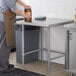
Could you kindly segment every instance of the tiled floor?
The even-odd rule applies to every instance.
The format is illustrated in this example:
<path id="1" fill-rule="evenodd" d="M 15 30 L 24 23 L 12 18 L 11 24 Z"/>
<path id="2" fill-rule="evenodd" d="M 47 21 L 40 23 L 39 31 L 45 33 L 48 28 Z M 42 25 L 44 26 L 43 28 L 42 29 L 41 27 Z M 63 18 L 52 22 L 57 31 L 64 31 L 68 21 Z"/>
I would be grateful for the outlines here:
<path id="1" fill-rule="evenodd" d="M 20 68 L 23 69 L 24 69 L 35 72 L 42 74 L 47 75 L 47 62 L 43 62 L 43 63 L 40 61 L 38 61 L 30 63 L 24 65 L 17 63 L 16 62 L 16 53 L 15 52 L 10 54 L 10 60 L 9 58 L 10 63 L 15 65 L 15 66 Z M 50 65 L 51 69 L 51 71 L 50 76 L 69 76 L 69 74 L 65 71 L 64 66 L 64 65 L 59 64 L 55 63 L 51 63 L 51 67 Z"/>

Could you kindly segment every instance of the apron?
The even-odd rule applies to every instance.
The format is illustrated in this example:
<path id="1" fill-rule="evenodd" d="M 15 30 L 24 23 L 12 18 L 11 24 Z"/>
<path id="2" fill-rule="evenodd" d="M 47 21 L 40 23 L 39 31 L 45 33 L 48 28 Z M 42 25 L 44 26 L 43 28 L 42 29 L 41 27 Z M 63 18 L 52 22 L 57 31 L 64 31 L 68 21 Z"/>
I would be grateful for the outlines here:
<path id="1" fill-rule="evenodd" d="M 8 47 L 12 47 L 14 44 L 14 30 L 13 29 L 15 20 L 14 20 L 16 15 L 13 11 L 12 13 L 10 10 L 8 11 L 3 12 L 4 21 L 6 34 L 6 43 Z"/>

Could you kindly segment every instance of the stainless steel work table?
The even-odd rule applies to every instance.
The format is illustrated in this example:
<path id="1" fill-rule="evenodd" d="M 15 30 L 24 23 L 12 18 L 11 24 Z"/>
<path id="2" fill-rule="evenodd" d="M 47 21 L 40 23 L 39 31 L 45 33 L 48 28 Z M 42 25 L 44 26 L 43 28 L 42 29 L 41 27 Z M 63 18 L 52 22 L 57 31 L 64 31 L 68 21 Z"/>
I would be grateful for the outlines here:
<path id="1" fill-rule="evenodd" d="M 24 20 L 21 20 L 21 21 L 16 21 L 16 25 L 21 25 L 22 26 L 22 62 L 24 64 L 24 56 L 25 56 L 25 53 L 24 53 L 24 26 L 28 25 L 28 26 L 31 25 L 31 26 L 38 26 L 42 28 L 47 28 L 48 29 L 48 39 L 47 39 L 47 43 L 48 43 L 48 49 L 47 50 L 48 51 L 48 55 L 47 56 L 48 56 L 48 75 L 50 73 L 50 69 L 49 66 L 50 66 L 50 28 L 59 26 L 67 24 L 74 22 L 72 20 L 66 20 L 66 19 L 55 19 L 55 18 L 47 18 L 46 20 L 35 20 L 33 19 L 32 22 L 24 22 Z M 42 43 L 41 43 L 41 47 L 40 50 L 43 50 L 43 48 L 42 48 Z M 38 51 L 37 49 L 36 51 Z M 42 40 L 42 39 L 41 39 Z M 42 42 L 42 41 L 41 42 Z"/>
<path id="2" fill-rule="evenodd" d="M 66 30 L 66 36 L 65 40 L 66 38 L 65 47 L 65 69 L 69 72 L 71 76 L 73 76 L 73 73 L 76 73 L 76 58 L 75 60 L 76 56 L 76 23 L 70 23 L 72 24 L 64 25 L 64 27 Z"/>

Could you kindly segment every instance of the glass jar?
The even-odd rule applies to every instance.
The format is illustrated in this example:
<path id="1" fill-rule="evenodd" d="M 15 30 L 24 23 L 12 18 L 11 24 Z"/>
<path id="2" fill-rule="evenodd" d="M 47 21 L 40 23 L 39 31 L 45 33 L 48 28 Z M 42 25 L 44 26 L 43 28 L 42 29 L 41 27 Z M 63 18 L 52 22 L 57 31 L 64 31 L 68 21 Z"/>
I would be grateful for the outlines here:
<path id="1" fill-rule="evenodd" d="M 32 22 L 32 11 L 31 8 L 26 8 L 24 11 L 24 12 L 26 15 L 30 15 L 31 17 L 29 18 L 25 18 L 23 19 L 27 22 Z"/>
<path id="2" fill-rule="evenodd" d="M 75 24 L 76 22 L 76 10 L 75 8 L 74 19 Z"/>

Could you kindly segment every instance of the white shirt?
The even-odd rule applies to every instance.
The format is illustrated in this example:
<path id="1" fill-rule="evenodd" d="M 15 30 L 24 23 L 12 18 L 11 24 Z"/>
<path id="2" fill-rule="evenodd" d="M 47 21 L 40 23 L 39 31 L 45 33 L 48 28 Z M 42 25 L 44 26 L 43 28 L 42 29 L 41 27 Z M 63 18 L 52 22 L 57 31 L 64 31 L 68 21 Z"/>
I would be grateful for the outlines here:
<path id="1" fill-rule="evenodd" d="M 1 6 L 2 8 L 2 4 L 1 0 L 0 1 L 0 21 L 3 21 L 3 16 Z"/>

